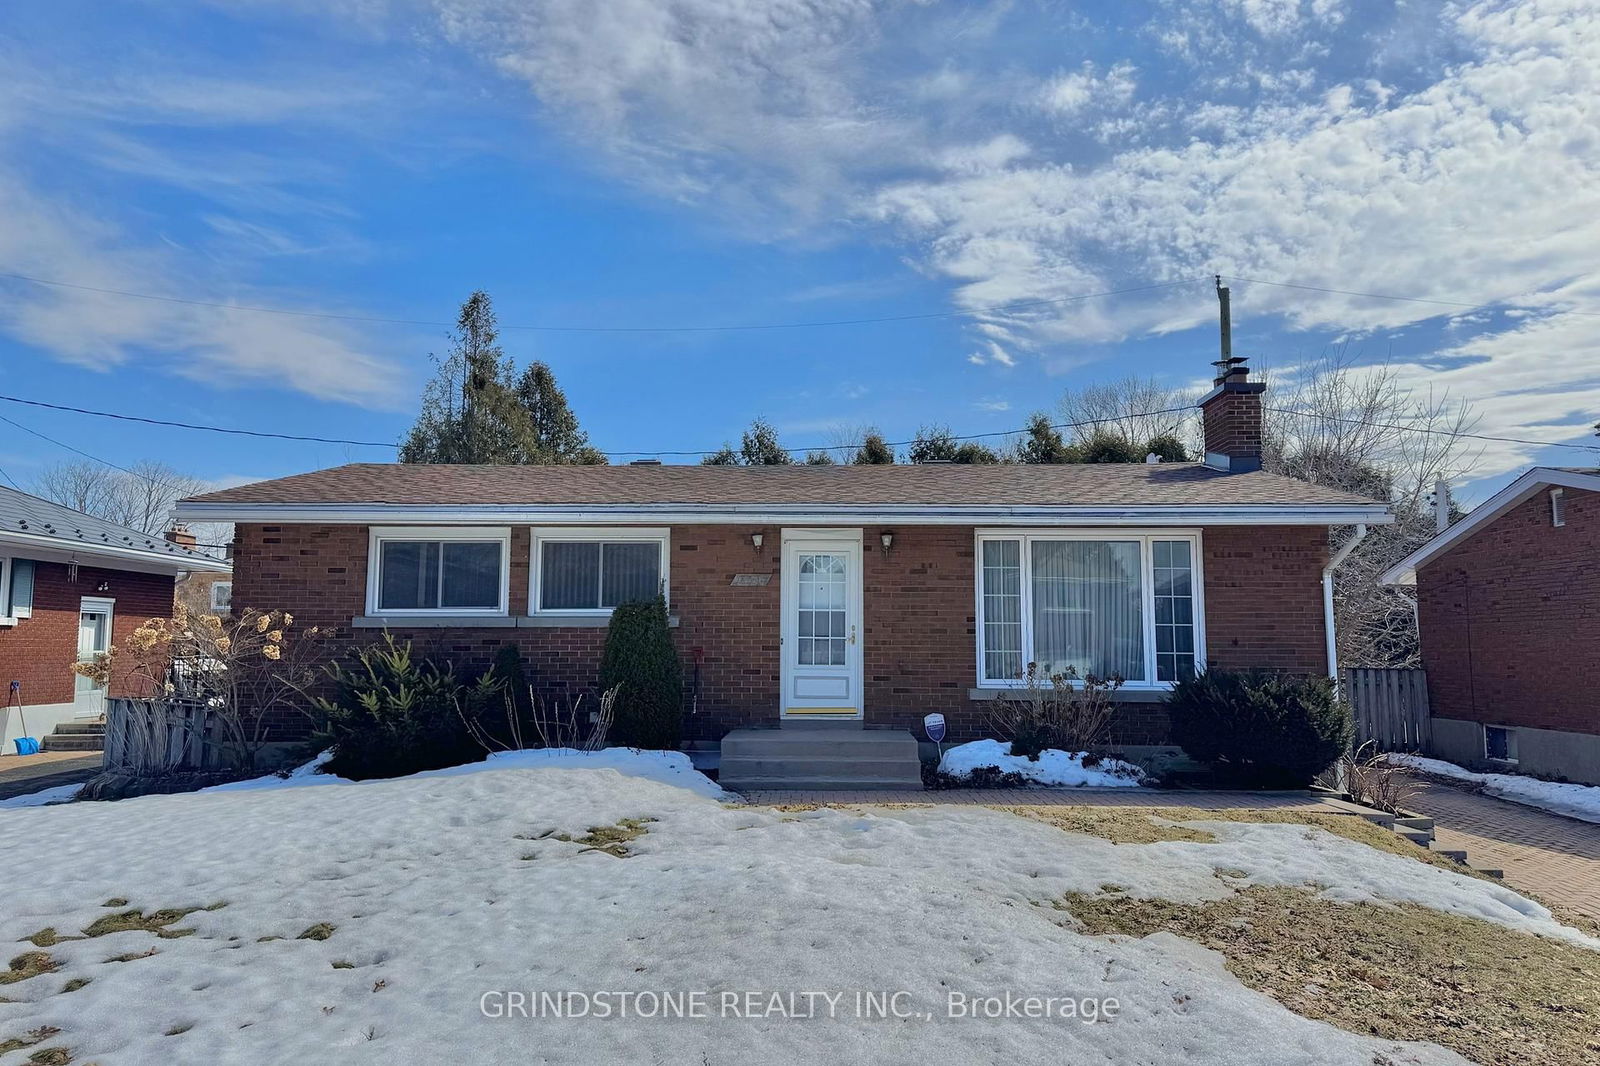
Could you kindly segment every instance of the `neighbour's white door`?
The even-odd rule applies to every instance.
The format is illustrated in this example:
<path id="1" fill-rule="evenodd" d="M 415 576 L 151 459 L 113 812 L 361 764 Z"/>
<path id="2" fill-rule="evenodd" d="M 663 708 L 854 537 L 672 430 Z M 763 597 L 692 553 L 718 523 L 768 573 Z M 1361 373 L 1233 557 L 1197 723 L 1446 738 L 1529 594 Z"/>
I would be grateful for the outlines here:
<path id="1" fill-rule="evenodd" d="M 112 616 L 112 600 L 84 598 L 81 603 L 77 653 L 79 661 L 91 661 L 96 654 L 109 651 L 111 644 Z M 105 714 L 106 686 L 81 675 L 75 675 L 74 717 L 93 718 Z"/>
<path id="2" fill-rule="evenodd" d="M 861 718 L 863 714 L 862 685 L 862 531 L 856 530 L 784 530 L 780 599 L 782 614 L 781 716 L 785 718 Z"/>

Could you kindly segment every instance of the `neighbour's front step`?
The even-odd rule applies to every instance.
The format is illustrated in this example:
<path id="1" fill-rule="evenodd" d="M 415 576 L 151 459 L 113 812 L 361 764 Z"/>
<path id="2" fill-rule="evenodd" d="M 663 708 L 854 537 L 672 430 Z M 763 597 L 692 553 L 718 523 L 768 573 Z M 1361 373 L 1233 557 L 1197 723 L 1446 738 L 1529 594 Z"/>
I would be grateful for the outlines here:
<path id="1" fill-rule="evenodd" d="M 91 734 L 87 733 L 52 733 L 43 737 L 42 746 L 44 751 L 104 751 L 104 732 Z"/>
<path id="2" fill-rule="evenodd" d="M 105 723 L 101 721 L 72 721 L 57 724 L 54 728 L 54 734 L 95 734 L 104 735 L 106 728 Z"/>

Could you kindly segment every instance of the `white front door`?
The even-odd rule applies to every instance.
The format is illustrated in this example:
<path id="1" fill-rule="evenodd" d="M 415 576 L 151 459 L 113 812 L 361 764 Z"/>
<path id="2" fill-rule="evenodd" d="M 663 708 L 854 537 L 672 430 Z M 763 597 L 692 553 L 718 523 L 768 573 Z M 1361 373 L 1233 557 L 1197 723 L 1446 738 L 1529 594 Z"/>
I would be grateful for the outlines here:
<path id="1" fill-rule="evenodd" d="M 106 599 L 83 598 L 81 603 L 77 653 L 79 661 L 91 661 L 96 654 L 109 651 L 111 643 L 113 601 Z M 75 675 L 74 716 L 81 718 L 99 717 L 105 713 L 106 686 L 81 675 Z"/>
<path id="2" fill-rule="evenodd" d="M 781 715 L 785 718 L 861 718 L 863 714 L 862 687 L 862 533 L 858 530 L 783 530 L 783 562 L 780 594 L 782 621 Z"/>

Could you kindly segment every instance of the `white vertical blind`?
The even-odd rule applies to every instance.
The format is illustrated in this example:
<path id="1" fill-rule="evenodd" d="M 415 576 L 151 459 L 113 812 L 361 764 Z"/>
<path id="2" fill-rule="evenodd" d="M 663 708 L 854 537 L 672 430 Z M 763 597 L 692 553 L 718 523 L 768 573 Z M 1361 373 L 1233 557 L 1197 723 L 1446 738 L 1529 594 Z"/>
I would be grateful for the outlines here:
<path id="1" fill-rule="evenodd" d="M 1022 610 L 1021 542 L 1016 540 L 990 540 L 982 542 L 983 633 L 984 677 L 996 679 L 1021 679 L 1024 665 Z"/>
<path id="2" fill-rule="evenodd" d="M 1032 587 L 1035 659 L 1042 673 L 1051 674 L 1074 670 L 1078 676 L 1119 677 L 1128 681 L 1145 681 L 1143 629 L 1143 589 L 1139 541 L 1035 540 L 1032 544 Z"/>

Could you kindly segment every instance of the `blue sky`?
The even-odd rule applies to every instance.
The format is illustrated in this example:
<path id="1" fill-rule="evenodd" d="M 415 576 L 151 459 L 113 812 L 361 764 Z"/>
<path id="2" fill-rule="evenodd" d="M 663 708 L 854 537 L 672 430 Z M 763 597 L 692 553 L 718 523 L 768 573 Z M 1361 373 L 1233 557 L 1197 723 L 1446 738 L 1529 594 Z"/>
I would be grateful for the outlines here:
<path id="1" fill-rule="evenodd" d="M 1407 386 L 1472 401 L 1481 432 L 1588 443 L 1600 408 L 1600 108 L 1600 14 L 1587 2 L 1369 4 L 1360 0 L 1157 0 L 1141 3 L 964 3 L 852 0 L 345 0 L 160 4 L 19 0 L 0 22 L 0 272 L 179 299 L 383 319 L 447 321 L 472 288 L 489 290 L 505 327 L 726 325 L 945 314 L 911 322 L 743 332 L 603 334 L 504 330 L 510 355 L 550 362 L 594 443 L 605 450 L 713 449 L 761 415 L 799 450 L 871 423 L 898 440 L 935 421 L 966 434 L 1011 429 L 1076 385 L 1137 373 L 1188 386 L 1215 356 L 1214 298 L 1207 284 L 968 316 L 949 313 L 1222 274 L 1471 304 L 1505 301 L 1488 312 L 1235 283 L 1236 350 L 1286 371 L 1336 346 L 1361 362 L 1386 362 Z M 7 394 L 163 418 L 384 441 L 404 434 L 444 327 L 283 315 L 147 300 L 0 279 L 0 365 Z M 222 438 L 0 404 L 0 416 L 118 463 L 154 457 L 221 484 L 390 454 L 373 449 Z M 1526 462 L 1593 463 L 1593 452 L 1490 444 L 1472 474 L 1477 497 Z M 0 465 L 19 484 L 71 453 L 6 426 Z"/>

